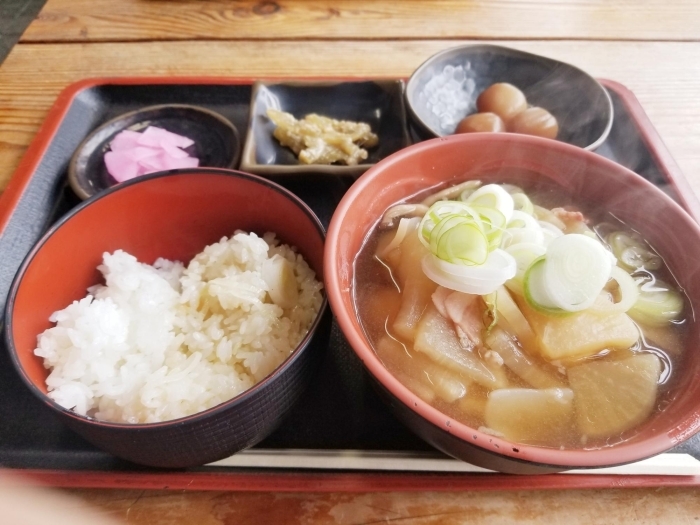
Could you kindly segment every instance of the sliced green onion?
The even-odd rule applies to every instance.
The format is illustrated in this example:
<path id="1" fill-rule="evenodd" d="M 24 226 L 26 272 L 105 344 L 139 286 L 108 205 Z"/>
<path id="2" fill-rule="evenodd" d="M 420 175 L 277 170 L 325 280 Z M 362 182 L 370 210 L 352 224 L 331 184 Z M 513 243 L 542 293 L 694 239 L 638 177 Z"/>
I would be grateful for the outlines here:
<path id="1" fill-rule="evenodd" d="M 446 229 L 440 234 L 437 240 L 437 249 L 432 253 L 442 260 L 455 264 L 472 265 L 480 265 L 486 262 L 489 252 L 489 247 L 487 238 L 474 222 L 464 221 Z M 431 252 L 432 250 L 432 239 L 437 235 L 433 235 L 431 239 Z"/>
<path id="2" fill-rule="evenodd" d="M 607 240 L 614 254 L 617 258 L 620 264 L 627 270 L 632 271 L 641 268 L 648 270 L 657 270 L 662 267 L 663 262 L 660 256 L 654 252 L 643 240 L 634 238 L 634 237 L 624 232 L 614 232 L 608 236 Z"/>
<path id="3" fill-rule="evenodd" d="M 400 245 L 408 233 L 414 231 L 420 220 L 417 216 L 412 218 L 402 218 L 400 221 L 395 235 L 391 242 L 386 246 L 380 255 L 380 259 L 384 257 Z"/>
<path id="4" fill-rule="evenodd" d="M 535 218 L 521 211 L 516 211 L 513 212 L 510 222 L 508 222 L 506 231 L 504 233 L 502 245 L 504 248 L 513 245 L 523 243 L 544 244 L 544 234 L 541 227 Z"/>
<path id="5" fill-rule="evenodd" d="M 569 234 L 554 239 L 547 248 L 547 252 L 545 256 L 534 261 L 526 272 L 524 280 L 524 290 L 526 299 L 535 309 L 551 315 L 558 315 L 562 312 L 575 312 L 587 309 L 593 304 L 602 291 L 612 272 L 612 263 L 607 251 L 600 243 L 584 235 L 576 234 Z"/>
<path id="6" fill-rule="evenodd" d="M 419 226 L 419 237 L 421 241 L 426 247 L 430 247 L 430 240 L 432 231 L 441 220 L 451 215 L 462 215 L 468 217 L 472 217 L 477 223 L 481 223 L 479 217 L 476 213 L 472 211 L 471 207 L 465 203 L 457 201 L 438 201 L 431 206 L 423 217 Z"/>
<path id="7" fill-rule="evenodd" d="M 508 221 L 507 226 L 510 229 L 530 229 L 536 231 L 542 229 L 538 222 L 534 217 L 523 212 L 515 210 L 512 215 L 510 220 Z"/>
<path id="8" fill-rule="evenodd" d="M 549 316 L 564 316 L 572 313 L 557 307 L 550 298 L 545 284 L 544 271 L 546 261 L 544 256 L 535 259 L 525 273 L 523 281 L 523 286 L 524 296 L 528 304 L 534 309 L 539 312 Z"/>
<path id="9" fill-rule="evenodd" d="M 561 230 L 552 224 L 545 221 L 537 221 L 542 230 L 543 238 L 542 244 L 547 247 L 555 238 L 560 237 L 565 234 Z"/>
<path id="10" fill-rule="evenodd" d="M 486 261 L 482 264 L 478 266 L 469 266 L 453 263 L 437 258 L 434 264 L 442 271 L 451 275 L 469 280 L 484 281 L 499 281 L 503 283 L 515 275 L 516 267 L 515 259 L 503 250 L 497 249 L 490 253 Z"/>
<path id="11" fill-rule="evenodd" d="M 477 213 L 482 222 L 484 232 L 489 242 L 489 247 L 492 251 L 500 246 L 503 233 L 506 223 L 506 217 L 498 209 L 480 206 L 472 206 L 473 211 Z"/>
<path id="12" fill-rule="evenodd" d="M 681 319 L 684 307 L 684 300 L 682 294 L 677 290 L 665 282 L 658 279 L 650 280 L 641 284 L 639 296 L 633 307 L 627 313 L 635 320 L 642 324 L 646 324 L 654 326 L 662 326 L 674 321 Z"/>
<path id="13" fill-rule="evenodd" d="M 514 209 L 517 211 L 521 211 L 529 215 L 534 215 L 534 208 L 533 204 L 529 198 L 521 192 L 511 194 L 514 202 Z"/>
<path id="14" fill-rule="evenodd" d="M 614 303 L 610 301 L 605 293 L 601 294 L 589 309 L 593 312 L 602 314 L 621 313 L 626 312 L 635 305 L 639 297 L 639 289 L 636 282 L 626 271 L 619 267 L 613 266 L 611 273 L 611 278 L 617 282 L 619 288 L 620 300 Z"/>
<path id="15" fill-rule="evenodd" d="M 578 234 L 568 234 L 555 239 L 548 245 L 544 270 L 544 278 L 548 294 L 554 306 L 570 312 L 585 310 L 591 306 L 603 289 L 610 277 L 612 269 L 612 264 L 607 251 L 602 244 L 584 235 Z"/>
<path id="16" fill-rule="evenodd" d="M 426 255 L 422 261 L 422 268 L 427 277 L 443 287 L 471 294 L 485 295 L 493 292 L 501 286 L 507 279 L 511 278 L 515 270 L 515 260 L 502 250 L 493 250 L 484 264 L 477 266 L 469 266 L 453 264 L 443 261 L 431 254 Z"/>
<path id="17" fill-rule="evenodd" d="M 513 199 L 509 193 L 500 186 L 495 184 L 489 184 L 479 188 L 475 191 L 467 198 L 466 203 L 474 206 L 478 206 L 494 208 L 501 212 L 505 217 L 507 223 L 510 219 L 514 210 L 514 204 Z"/>
<path id="18" fill-rule="evenodd" d="M 442 234 L 451 228 L 464 223 L 474 223 L 474 220 L 470 217 L 464 215 L 452 214 L 444 217 L 435 225 L 428 235 L 429 240 L 428 245 L 429 248 L 433 253 L 437 251 L 438 242 Z"/>
<path id="19" fill-rule="evenodd" d="M 506 282 L 508 289 L 521 296 L 524 296 L 523 283 L 525 273 L 534 260 L 542 256 L 546 253 L 546 248 L 538 244 L 525 242 L 512 245 L 504 250 L 511 255 L 516 260 L 516 273 L 514 277 Z"/>

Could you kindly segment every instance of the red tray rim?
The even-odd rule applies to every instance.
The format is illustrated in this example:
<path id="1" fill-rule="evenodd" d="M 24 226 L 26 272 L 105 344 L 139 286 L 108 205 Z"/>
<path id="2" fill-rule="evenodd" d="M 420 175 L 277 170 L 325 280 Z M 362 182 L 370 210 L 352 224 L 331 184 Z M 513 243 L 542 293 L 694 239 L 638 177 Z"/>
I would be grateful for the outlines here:
<path id="1" fill-rule="evenodd" d="M 387 492 L 534 490 L 572 490 L 614 488 L 641 488 L 675 486 L 700 486 L 700 476 L 634 475 L 570 474 L 519 475 L 492 473 L 436 474 L 418 474 L 365 472 L 361 473 L 326 473 L 298 471 L 175 472 L 143 473 L 84 471 L 62 471 L 29 469 L 18 471 L 32 481 L 46 486 L 66 488 L 126 489 L 207 491 L 230 490 L 244 492 Z"/>
<path id="2" fill-rule="evenodd" d="M 43 485 L 65 488 L 98 488 L 121 489 L 275 491 L 288 492 L 377 492 L 400 491 L 528 490 L 626 488 L 677 486 L 700 486 L 700 476 L 581 474 L 513 475 L 494 473 L 407 473 L 373 472 L 264 471 L 249 469 L 222 472 L 202 471 L 175 472 L 167 471 L 152 473 L 79 470 L 6 469 L 18 472 Z M 196 84 L 221 85 L 246 85 L 261 80 L 273 81 L 290 80 L 285 77 L 248 78 L 244 77 L 208 77 L 144 76 L 140 77 L 105 77 L 84 79 L 67 86 L 58 96 L 0 198 L 0 236 L 7 225 L 43 156 L 56 134 L 75 97 L 84 90 L 103 85 Z M 636 123 L 641 137 L 685 208 L 700 223 L 700 202 L 636 97 L 627 87 L 615 81 L 599 78 L 600 83 L 617 94 Z M 363 77 L 304 77 L 304 80 L 367 80 Z"/>

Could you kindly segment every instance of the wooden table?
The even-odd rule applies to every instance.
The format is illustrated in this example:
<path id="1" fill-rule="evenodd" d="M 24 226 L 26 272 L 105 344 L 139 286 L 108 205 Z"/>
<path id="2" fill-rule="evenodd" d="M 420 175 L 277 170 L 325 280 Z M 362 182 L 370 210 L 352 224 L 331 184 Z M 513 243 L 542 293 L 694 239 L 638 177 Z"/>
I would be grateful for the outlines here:
<path id="1" fill-rule="evenodd" d="M 49 0 L 0 68 L 0 188 L 4 188 L 58 93 L 69 83 L 89 76 L 184 75 L 265 77 L 338 76 L 351 77 L 408 76 L 425 58 L 442 49 L 459 44 L 487 40 L 569 62 L 596 76 L 614 79 L 633 89 L 696 193 L 700 194 L 700 2 L 696 0 L 585 0 L 573 3 L 566 0 L 469 0 L 398 1 L 338 0 L 261 1 L 169 0 Z M 297 494 L 83 490 L 70 490 L 86 503 L 131 523 L 167 524 L 328 523 L 354 524 L 396 521 L 406 524 L 544 522 L 686 523 L 700 519 L 700 491 L 692 488 L 574 491 L 346 494 L 338 493 Z"/>

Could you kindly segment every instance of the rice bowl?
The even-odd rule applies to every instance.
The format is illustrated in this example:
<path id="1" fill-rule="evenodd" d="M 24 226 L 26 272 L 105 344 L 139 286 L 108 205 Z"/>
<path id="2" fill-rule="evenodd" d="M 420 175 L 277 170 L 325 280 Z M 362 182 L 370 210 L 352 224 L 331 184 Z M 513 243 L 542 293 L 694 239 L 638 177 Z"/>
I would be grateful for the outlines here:
<path id="1" fill-rule="evenodd" d="M 133 256 L 121 250 L 104 254 L 100 268 L 107 284 L 90 287 L 88 296 L 53 314 L 49 320 L 58 324 L 40 334 L 35 352 L 52 371 L 46 380 L 50 397 L 63 407 L 102 420 L 127 423 L 151 423 L 183 417 L 211 408 L 247 390 L 268 375 L 288 357 L 304 336 L 321 306 L 321 287 L 303 258 L 287 245 L 280 245 L 272 233 L 261 238 L 254 233 L 238 232 L 230 238 L 208 246 L 185 267 L 181 263 L 158 258 L 153 266 L 141 263 Z M 264 273 L 265 265 L 281 256 L 293 270 L 295 299 L 294 305 L 284 309 L 270 298 L 274 296 Z"/>
<path id="2" fill-rule="evenodd" d="M 13 282 L 5 309 L 5 340 L 11 361 L 24 384 L 61 422 L 94 445 L 115 456 L 143 465 L 172 468 L 190 467 L 219 460 L 257 443 L 273 432 L 309 385 L 325 353 L 331 330 L 331 315 L 324 293 L 319 310 L 303 338 L 275 369 L 256 384 L 233 398 L 195 414 L 159 422 L 133 423 L 106 421 L 65 408 L 49 397 L 46 381 L 49 374 L 43 359 L 34 354 L 37 344 L 37 335 L 53 326 L 48 317 L 85 296 L 86 290 L 104 281 L 96 268 L 102 263 L 103 255 L 121 249 L 148 265 L 160 258 L 176 261 L 190 262 L 207 245 L 214 244 L 238 230 L 253 232 L 262 237 L 267 232 L 275 232 L 280 242 L 295 247 L 319 280 L 323 279 L 323 249 L 325 234 L 322 224 L 309 207 L 290 191 L 268 180 L 237 171 L 199 168 L 144 176 L 114 187 L 80 204 L 50 228 L 25 258 Z"/>

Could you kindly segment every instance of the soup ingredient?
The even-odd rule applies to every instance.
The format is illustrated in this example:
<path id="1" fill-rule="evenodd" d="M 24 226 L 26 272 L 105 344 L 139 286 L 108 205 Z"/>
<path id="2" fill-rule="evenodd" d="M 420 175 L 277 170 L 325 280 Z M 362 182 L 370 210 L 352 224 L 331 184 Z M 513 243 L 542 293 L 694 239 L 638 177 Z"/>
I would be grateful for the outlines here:
<path id="1" fill-rule="evenodd" d="M 545 255 L 533 262 L 524 277 L 525 298 L 531 306 L 537 310 L 553 314 L 582 311 L 589 308 L 600 294 L 612 273 L 612 259 L 600 242 L 582 234 L 570 234 L 558 237 L 550 242 Z"/>
<path id="2" fill-rule="evenodd" d="M 556 139 L 559 129 L 558 122 L 554 116 L 546 110 L 540 107 L 530 107 L 511 118 L 507 124 L 508 131 L 515 133 L 519 133 L 553 139 Z"/>
<path id="3" fill-rule="evenodd" d="M 284 146 L 288 147 L 297 155 L 300 162 L 304 164 L 330 164 L 337 163 L 349 165 L 356 165 L 368 158 L 368 152 L 365 148 L 372 148 L 378 144 L 378 136 L 371 131 L 371 127 L 367 123 L 333 119 L 315 114 L 310 114 L 299 120 L 289 113 L 269 108 L 266 114 L 276 126 L 273 135 Z"/>
<path id="4" fill-rule="evenodd" d="M 426 255 L 422 261 L 422 270 L 431 280 L 440 285 L 461 292 L 482 295 L 487 295 L 496 290 L 508 280 L 514 276 L 516 271 L 514 259 L 503 250 L 497 249 L 490 253 L 484 263 L 480 265 L 471 265 L 454 264 L 441 260 L 433 254 Z"/>
<path id="5" fill-rule="evenodd" d="M 149 126 L 142 133 L 130 130 L 125 130 L 117 134 L 110 143 L 110 151 L 105 152 L 104 159 L 108 173 L 119 183 L 142 175 L 155 172 L 181 168 L 191 168 L 199 166 L 199 159 L 190 156 L 183 148 L 188 148 L 195 142 L 188 138 L 154 126 Z"/>
<path id="6" fill-rule="evenodd" d="M 578 425 L 582 433 L 591 437 L 599 437 L 617 434 L 628 430 L 642 422 L 650 415 L 655 405 L 657 394 L 657 385 L 661 371 L 661 362 L 654 354 L 644 353 L 620 361 L 594 361 L 570 368 L 567 373 L 574 396 Z"/>
<path id="7" fill-rule="evenodd" d="M 417 327 L 423 313 L 431 300 L 431 294 L 435 291 L 436 285 L 425 274 L 419 265 L 411 264 L 411 260 L 420 260 L 427 252 L 419 240 L 414 225 L 411 229 L 410 233 L 401 245 L 401 251 L 404 257 L 397 270 L 396 276 L 402 291 L 401 298 L 401 304 L 392 326 L 395 332 L 401 337 L 409 341 L 414 340 Z"/>
<path id="8" fill-rule="evenodd" d="M 642 268 L 648 270 L 658 270 L 662 265 L 662 261 L 659 255 L 652 251 L 646 242 L 642 239 L 623 232 L 614 232 L 608 236 L 607 240 L 614 254 L 618 259 L 621 266 L 630 271 L 632 271 Z"/>
<path id="9" fill-rule="evenodd" d="M 527 354 L 517 343 L 517 339 L 513 338 L 503 329 L 497 326 L 486 336 L 486 344 L 502 358 L 505 366 L 527 383 L 531 387 L 543 389 L 564 387 L 565 385 L 560 375 L 550 370 L 551 366 L 536 363 L 534 358 Z"/>
<path id="10" fill-rule="evenodd" d="M 436 308 L 430 305 L 426 310 L 418 327 L 414 346 L 415 350 L 424 354 L 434 362 L 447 368 L 453 372 L 462 376 L 487 388 L 502 386 L 496 377 L 474 353 L 464 350 L 450 322 L 439 314 Z"/>
<path id="11" fill-rule="evenodd" d="M 301 256 L 288 246 L 279 244 L 271 233 L 261 238 L 253 233 L 236 232 L 232 237 L 208 246 L 184 268 L 182 264 L 160 259 L 152 266 L 138 262 L 136 258 L 120 250 L 105 254 L 100 269 L 106 284 L 91 287 L 86 297 L 51 315 L 56 325 L 39 335 L 36 352 L 51 371 L 47 379 L 48 395 L 64 408 L 102 420 L 124 423 L 149 423 L 179 418 L 208 409 L 243 392 L 267 376 L 288 357 L 307 332 L 321 306 L 321 285 Z M 276 303 L 268 279 L 287 289 L 292 278 L 298 298 L 293 305 Z M 287 301 L 289 292 L 281 294 Z M 279 257 L 288 262 L 280 264 Z"/>
<path id="12" fill-rule="evenodd" d="M 488 132 L 502 132 L 506 131 L 506 126 L 502 119 L 494 113 L 475 113 L 477 114 L 470 115 L 461 120 L 456 127 L 455 133 Z"/>
<path id="13" fill-rule="evenodd" d="M 456 374 L 440 367 L 419 352 L 410 351 L 400 342 L 387 336 L 381 339 L 377 346 L 377 353 L 385 363 L 399 363 L 407 360 L 408 365 L 403 367 L 403 376 L 409 380 L 405 385 L 422 398 L 428 401 L 436 395 L 446 402 L 451 403 L 465 396 L 467 392 L 466 382 Z"/>
<path id="14" fill-rule="evenodd" d="M 628 273 L 618 266 L 613 266 L 610 279 L 606 285 L 609 288 L 611 283 L 616 283 L 618 288 L 617 293 L 620 298 L 617 302 L 613 302 L 610 293 L 602 292 L 596 299 L 590 308 L 592 311 L 602 315 L 617 312 L 628 312 L 636 303 L 639 296 L 639 289 L 637 284 L 633 278 Z"/>
<path id="15" fill-rule="evenodd" d="M 487 427 L 498 432 L 512 440 L 525 443 L 546 443 L 550 440 L 552 435 L 561 435 L 571 432 L 574 412 L 574 393 L 568 388 L 531 389 L 519 388 L 497 390 L 490 393 L 486 404 L 485 415 L 485 422 Z"/>
<path id="16" fill-rule="evenodd" d="M 551 361 L 558 360 L 572 360 L 594 355 L 606 349 L 624 349 L 629 348 L 639 340 L 639 330 L 629 316 L 623 313 L 618 313 L 603 315 L 588 310 L 562 317 L 554 317 L 543 315 L 522 304 L 522 311 L 536 335 L 539 342 L 540 355 Z"/>
<path id="17" fill-rule="evenodd" d="M 518 88 L 511 84 L 507 83 L 494 83 L 482 92 L 477 99 L 477 110 L 482 113 L 489 112 L 494 113 L 500 117 L 503 121 L 507 122 L 527 108 L 527 101 L 525 95 Z"/>
<path id="18" fill-rule="evenodd" d="M 629 314 L 632 318 L 641 323 L 646 325 L 657 326 L 662 326 L 681 318 L 684 307 L 684 302 L 680 293 L 665 282 L 659 279 L 647 277 L 640 279 L 641 283 L 639 294 L 634 306 L 630 309 Z"/>
<path id="19" fill-rule="evenodd" d="M 504 189 L 496 185 L 485 185 L 466 195 L 466 201 L 438 201 L 431 206 L 419 225 L 419 239 L 430 250 L 430 254 L 423 258 L 422 265 L 424 273 L 438 284 L 459 291 L 484 295 L 491 293 L 516 274 L 516 264 L 512 256 L 498 248 L 501 242 L 503 228 L 513 212 L 513 199 Z"/>

